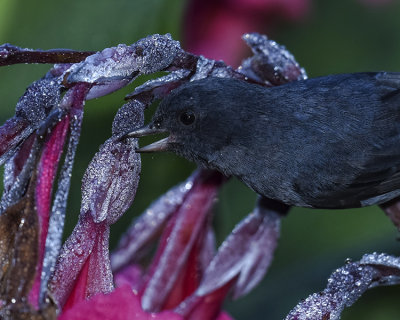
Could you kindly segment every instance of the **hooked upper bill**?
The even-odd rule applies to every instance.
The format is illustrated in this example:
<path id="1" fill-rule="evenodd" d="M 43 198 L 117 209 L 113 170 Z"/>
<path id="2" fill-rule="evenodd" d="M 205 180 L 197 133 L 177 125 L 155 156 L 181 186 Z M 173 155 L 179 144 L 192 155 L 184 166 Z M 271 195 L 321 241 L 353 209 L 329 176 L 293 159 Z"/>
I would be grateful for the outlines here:
<path id="1" fill-rule="evenodd" d="M 150 125 L 146 125 L 142 127 L 128 133 L 121 137 L 121 140 L 124 140 L 128 138 L 137 138 L 145 136 L 167 132 L 167 130 L 156 128 L 154 126 Z M 162 139 L 151 144 L 143 147 L 136 150 L 136 152 L 142 153 L 153 152 L 167 151 L 168 149 L 168 141 L 169 137 L 165 137 L 167 138 Z"/>

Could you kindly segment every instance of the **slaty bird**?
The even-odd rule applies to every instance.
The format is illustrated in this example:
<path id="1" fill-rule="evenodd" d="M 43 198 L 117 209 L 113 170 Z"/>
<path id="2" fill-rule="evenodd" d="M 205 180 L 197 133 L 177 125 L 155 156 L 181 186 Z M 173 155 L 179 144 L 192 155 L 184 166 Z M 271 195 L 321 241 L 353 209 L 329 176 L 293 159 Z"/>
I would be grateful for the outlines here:
<path id="1" fill-rule="evenodd" d="M 168 132 L 168 137 L 142 148 L 137 152 L 171 151 L 204 167 L 215 169 L 228 176 L 235 176 L 259 194 L 294 206 L 324 208 L 352 208 L 384 203 L 400 195 L 400 73 L 387 72 L 332 75 L 293 82 L 275 87 L 265 87 L 236 79 L 208 78 L 188 83 L 174 90 L 161 102 L 150 123 L 141 128 L 126 134 L 124 138 L 135 137 Z"/>

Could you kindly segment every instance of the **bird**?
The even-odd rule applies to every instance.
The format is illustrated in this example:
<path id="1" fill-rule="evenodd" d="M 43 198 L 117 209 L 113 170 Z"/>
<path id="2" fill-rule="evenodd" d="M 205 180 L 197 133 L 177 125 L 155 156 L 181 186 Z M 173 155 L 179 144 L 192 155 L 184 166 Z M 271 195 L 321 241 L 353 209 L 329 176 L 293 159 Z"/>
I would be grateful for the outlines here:
<path id="1" fill-rule="evenodd" d="M 160 103 L 149 124 L 124 135 L 124 139 L 162 133 L 169 133 L 168 137 L 136 150 L 142 152 L 170 151 L 203 167 L 216 170 L 227 176 L 235 176 L 258 194 L 291 206 L 318 208 L 354 208 L 386 203 L 400 195 L 400 72 L 361 72 L 330 75 L 292 82 L 274 87 L 268 87 L 236 79 L 211 77 L 186 83 L 170 92 Z"/>

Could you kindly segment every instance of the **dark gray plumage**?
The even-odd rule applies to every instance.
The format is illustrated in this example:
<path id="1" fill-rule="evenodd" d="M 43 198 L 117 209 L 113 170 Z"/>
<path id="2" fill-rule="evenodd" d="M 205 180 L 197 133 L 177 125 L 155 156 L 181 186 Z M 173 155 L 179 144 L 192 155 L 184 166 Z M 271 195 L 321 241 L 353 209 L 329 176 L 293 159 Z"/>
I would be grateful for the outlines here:
<path id="1" fill-rule="evenodd" d="M 215 169 L 227 175 L 236 176 L 259 194 L 296 206 L 326 208 L 340 208 L 357 207 L 382 203 L 400 195 L 400 73 L 387 73 L 383 72 L 334 75 L 289 83 L 281 86 L 269 88 L 232 79 L 209 78 L 189 83 L 175 90 L 163 100 L 149 125 L 127 135 L 136 137 L 166 131 L 170 133 L 169 137 L 139 150 L 144 152 L 165 150 L 174 152 L 203 166 Z"/>

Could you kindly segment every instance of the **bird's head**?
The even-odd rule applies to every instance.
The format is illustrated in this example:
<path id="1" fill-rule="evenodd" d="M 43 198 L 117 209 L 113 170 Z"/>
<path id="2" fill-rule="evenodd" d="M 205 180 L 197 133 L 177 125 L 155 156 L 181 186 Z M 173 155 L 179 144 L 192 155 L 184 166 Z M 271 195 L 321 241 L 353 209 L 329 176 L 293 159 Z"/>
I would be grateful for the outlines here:
<path id="1" fill-rule="evenodd" d="M 247 133 L 243 123 L 249 120 L 252 116 L 247 106 L 254 96 L 250 89 L 255 86 L 240 80 L 216 78 L 208 78 L 188 83 L 172 91 L 160 104 L 151 121 L 143 127 L 126 134 L 123 138 L 138 137 L 163 133 L 169 133 L 168 137 L 136 150 L 140 152 L 147 152 L 170 151 L 198 163 L 208 163 L 220 153 L 222 149 L 236 142 L 239 136 L 244 137 Z"/>
<path id="2" fill-rule="evenodd" d="M 226 117 L 224 117 L 226 110 L 230 104 L 226 99 L 225 87 L 227 79 L 207 78 L 207 79 L 191 82 L 180 87 L 174 90 L 161 102 L 150 123 L 141 128 L 135 130 L 126 134 L 123 138 L 139 137 L 156 134 L 169 133 L 168 137 L 136 150 L 139 152 L 147 152 L 170 151 L 197 162 L 198 157 L 206 157 L 208 153 L 212 152 L 224 143 L 224 137 L 230 129 Z"/>

